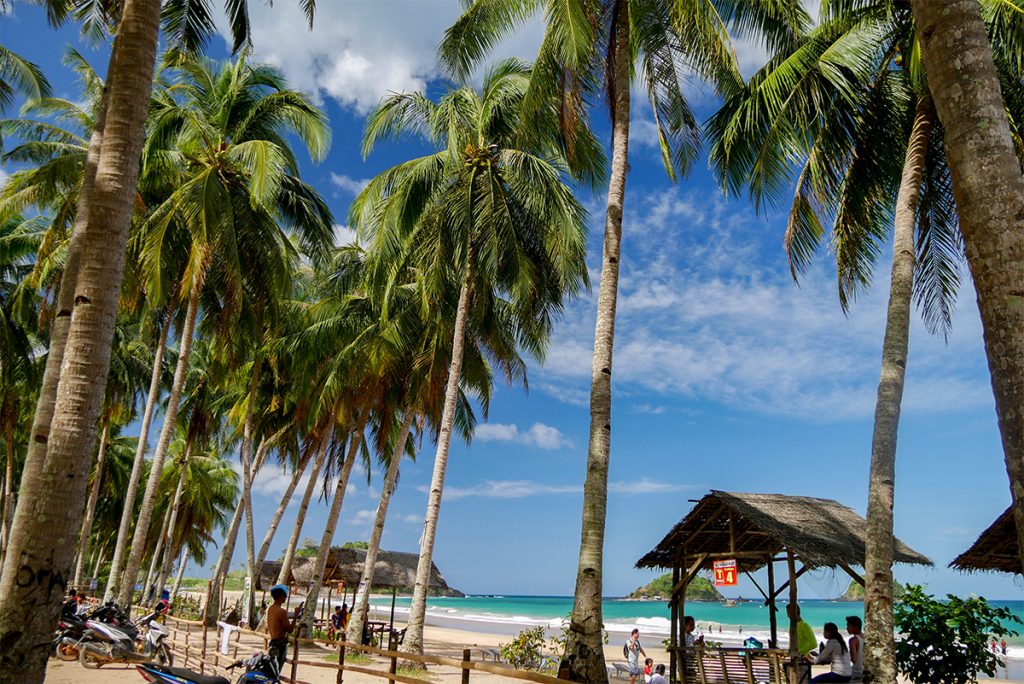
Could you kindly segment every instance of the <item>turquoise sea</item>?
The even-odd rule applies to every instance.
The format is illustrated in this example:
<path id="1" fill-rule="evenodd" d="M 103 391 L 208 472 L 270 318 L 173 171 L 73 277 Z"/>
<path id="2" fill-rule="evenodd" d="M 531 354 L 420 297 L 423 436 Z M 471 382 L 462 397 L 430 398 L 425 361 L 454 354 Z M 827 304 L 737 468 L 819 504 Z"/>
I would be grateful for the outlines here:
<path id="1" fill-rule="evenodd" d="M 560 628 L 561 620 L 571 611 L 572 597 L 479 595 L 462 598 L 432 598 L 428 600 L 428 618 L 454 626 L 460 623 L 488 623 L 511 635 L 526 626 L 541 625 L 554 629 Z M 729 607 L 721 603 L 692 602 L 687 604 L 687 613 L 694 615 L 700 629 L 710 638 L 727 642 L 738 642 L 750 635 L 766 641 L 769 628 L 768 610 L 760 600 Z M 650 640 L 659 642 L 670 634 L 670 614 L 666 601 L 630 601 L 610 598 L 604 600 L 603 609 L 606 629 L 613 641 L 637 627 Z M 808 599 L 801 601 L 802 614 L 819 635 L 824 622 L 836 622 L 842 629 L 847 615 L 863 616 L 863 603 Z M 1024 622 L 1024 601 L 991 601 L 993 605 L 1009 608 Z M 1024 657 L 1024 637 L 1018 636 L 1007 640 L 1011 645 L 1011 657 Z M 396 615 L 402 615 L 407 612 L 410 599 L 399 597 L 396 601 Z M 380 610 L 390 610 L 390 601 L 376 596 L 371 603 Z M 780 637 L 784 637 L 786 626 L 784 607 L 780 607 Z"/>

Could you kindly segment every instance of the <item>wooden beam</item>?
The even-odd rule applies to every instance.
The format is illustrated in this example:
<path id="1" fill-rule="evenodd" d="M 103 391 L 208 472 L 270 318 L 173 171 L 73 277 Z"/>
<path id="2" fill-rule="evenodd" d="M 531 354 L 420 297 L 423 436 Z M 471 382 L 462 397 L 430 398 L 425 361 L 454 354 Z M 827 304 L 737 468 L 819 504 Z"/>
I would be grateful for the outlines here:
<path id="1" fill-rule="evenodd" d="M 789 615 L 790 621 L 789 632 L 790 684 L 800 684 L 802 666 L 798 642 L 798 622 L 792 609 L 789 609 Z M 797 579 L 806 568 L 806 564 L 798 574 L 795 568 L 795 557 L 791 549 L 787 549 L 787 564 L 789 580 L 785 583 L 789 585 L 789 607 L 794 607 L 798 606 Z"/>
<path id="2" fill-rule="evenodd" d="M 700 569 L 700 567 L 708 557 L 708 554 L 701 554 L 686 572 L 686 574 L 673 586 L 671 594 L 674 597 L 689 583 Z"/>
<path id="3" fill-rule="evenodd" d="M 751 581 L 761 594 L 764 599 L 768 602 L 768 597 L 767 593 L 763 590 L 753 576 L 748 572 L 744 571 L 744 573 L 748 578 Z"/>
<path id="4" fill-rule="evenodd" d="M 717 519 L 717 517 L 722 510 L 726 508 L 725 503 L 719 503 L 718 507 L 714 509 L 713 514 L 708 517 L 701 525 L 677 545 L 680 548 L 685 549 L 694 538 L 702 532 L 710 524 Z"/>
<path id="5" fill-rule="evenodd" d="M 865 586 L 865 581 L 863 577 L 857 573 L 847 564 L 843 563 L 839 563 L 839 567 L 843 569 L 851 578 L 863 587 Z"/>
<path id="6" fill-rule="evenodd" d="M 767 564 L 768 582 L 768 595 L 766 604 L 769 608 L 770 633 L 769 648 L 777 648 L 778 641 L 777 626 L 777 609 L 775 600 L 774 571 L 774 559 L 769 559 Z"/>
<path id="7" fill-rule="evenodd" d="M 800 570 L 795 573 L 795 575 L 791 573 L 790 579 L 781 585 L 776 591 L 773 597 L 776 597 L 783 592 L 786 588 L 790 586 L 790 583 L 804 574 L 809 569 L 807 565 L 803 565 Z M 787 563 L 789 560 L 787 558 Z"/>

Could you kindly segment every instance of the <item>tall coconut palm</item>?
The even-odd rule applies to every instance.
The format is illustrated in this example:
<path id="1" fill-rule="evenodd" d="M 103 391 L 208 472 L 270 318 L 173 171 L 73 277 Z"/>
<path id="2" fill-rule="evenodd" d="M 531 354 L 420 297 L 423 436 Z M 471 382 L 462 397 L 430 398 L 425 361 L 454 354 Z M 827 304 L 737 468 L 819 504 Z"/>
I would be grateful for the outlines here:
<path id="1" fill-rule="evenodd" d="M 249 64 L 244 54 L 232 63 L 219 64 L 203 59 L 188 59 L 179 64 L 182 80 L 160 97 L 143 158 L 144 174 L 153 174 L 174 189 L 148 219 L 140 237 L 143 268 L 152 291 L 158 294 L 163 282 L 163 255 L 166 243 L 177 241 L 188 246 L 178 297 L 188 302 L 176 371 L 128 559 L 120 584 L 119 602 L 128 605 L 141 560 L 163 462 L 174 426 L 187 371 L 201 294 L 209 279 L 227 299 L 237 301 L 246 290 L 276 291 L 287 277 L 295 249 L 285 229 L 293 229 L 314 259 L 324 253 L 331 240 L 333 220 L 318 192 L 298 178 L 297 162 L 285 136 L 296 135 L 316 161 L 324 157 L 331 137 L 324 115 L 301 94 L 288 89 L 282 74 L 270 66 Z"/>
<path id="2" fill-rule="evenodd" d="M 558 109 L 549 100 L 535 127 L 522 126 L 520 110 L 529 82 L 530 68 L 516 60 L 506 60 L 487 73 L 480 94 L 467 87 L 449 91 L 437 104 L 419 95 L 401 94 L 388 97 L 369 117 L 363 148 L 368 153 L 379 140 L 418 133 L 438 148 L 438 152 L 396 166 L 374 178 L 353 204 L 352 223 L 372 239 L 371 257 L 387 276 L 406 277 L 393 264 L 414 264 L 422 270 L 423 301 L 442 301 L 457 291 L 449 370 L 409 625 L 403 647 L 411 652 L 422 652 L 422 628 L 442 491 L 459 393 L 467 339 L 475 339 L 505 364 L 509 381 L 525 379 L 525 369 L 517 353 L 517 338 L 528 353 L 542 358 L 553 317 L 585 283 L 585 214 L 565 181 L 566 162 L 557 138 Z M 596 149 L 587 132 L 577 141 L 580 149 Z"/>
<path id="3" fill-rule="evenodd" d="M 0 45 L 0 112 L 10 108 L 18 97 L 37 98 L 49 95 L 50 86 L 45 76 L 38 66 L 20 56 L 6 47 Z M 6 11 L 6 3 L 0 3 L 0 10 Z"/>
<path id="4" fill-rule="evenodd" d="M 999 80 L 978 2 L 963 0 L 937 3 L 914 0 L 910 1 L 922 40 L 922 61 L 929 75 L 929 87 L 940 119 L 946 130 L 946 149 L 972 278 L 975 284 L 1012 499 L 1021 561 L 1024 568 L 1024 430 L 1024 413 L 1020 410 L 1024 397 L 1024 311 L 1020 289 L 1024 274 L 1024 183 L 1001 96 Z M 949 60 L 949 48 L 955 44 L 958 58 Z"/>
<path id="5" fill-rule="evenodd" d="M 840 301 L 845 309 L 869 279 L 881 243 L 891 234 L 894 248 L 881 376 L 876 406 L 869 484 L 865 608 L 867 631 L 865 669 L 884 681 L 896 679 L 893 633 L 893 516 L 896 446 L 908 351 L 911 308 L 915 294 L 926 323 L 934 330 L 948 331 L 959 279 L 962 250 L 948 168 L 943 151 L 943 131 L 937 120 L 920 62 L 913 23 L 908 12 L 894 11 L 888 3 L 860 1 L 855 8 L 834 2 L 825 21 L 790 53 L 776 56 L 743 91 L 730 98 L 708 126 L 716 143 L 711 158 L 730 191 L 748 185 L 757 204 L 778 197 L 797 177 L 786 240 L 794 277 L 805 268 L 830 223 L 839 280 Z"/>
<path id="6" fill-rule="evenodd" d="M 613 348 L 631 112 L 630 81 L 634 71 L 643 81 L 658 131 L 663 160 L 670 179 L 686 175 L 698 153 L 699 129 L 681 87 L 682 65 L 688 65 L 697 77 L 707 78 L 723 92 L 740 84 L 739 69 L 726 30 L 732 28 L 761 39 L 772 49 L 782 49 L 804 30 L 810 19 L 797 0 L 713 0 L 698 3 L 685 0 L 580 0 L 556 1 L 476 0 L 447 32 L 439 52 L 442 61 L 458 78 L 465 78 L 502 38 L 542 11 L 546 24 L 525 108 L 528 119 L 547 97 L 559 98 L 564 145 L 571 161 L 577 158 L 576 132 L 586 119 L 584 104 L 588 97 L 605 90 L 612 124 L 612 151 L 591 382 L 590 425 L 580 549 L 574 605 L 566 653 L 575 680 L 604 681 L 607 677 L 603 658 L 602 565 L 611 433 L 611 389 Z"/>

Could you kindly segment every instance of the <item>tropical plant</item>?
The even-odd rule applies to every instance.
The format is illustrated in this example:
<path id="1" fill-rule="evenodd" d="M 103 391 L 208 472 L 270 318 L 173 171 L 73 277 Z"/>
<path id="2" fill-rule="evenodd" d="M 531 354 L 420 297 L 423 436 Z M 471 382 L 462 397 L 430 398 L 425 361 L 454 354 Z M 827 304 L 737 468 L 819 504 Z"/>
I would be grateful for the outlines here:
<path id="1" fill-rule="evenodd" d="M 571 635 L 566 655 L 572 666 L 572 679 L 579 681 L 605 681 L 607 677 L 601 645 L 602 563 L 610 451 L 612 358 L 631 115 L 630 81 L 634 73 L 642 80 L 654 115 L 663 161 L 670 178 L 685 177 L 698 153 L 701 132 L 680 85 L 684 64 L 698 77 L 710 80 L 721 92 L 729 92 L 743 82 L 726 30 L 732 28 L 761 40 L 772 50 L 785 49 L 809 25 L 809 17 L 796 0 L 715 0 L 697 3 L 686 0 L 578 0 L 558 1 L 476 0 L 447 32 L 439 51 L 442 63 L 458 78 L 465 78 L 501 39 L 540 11 L 544 13 L 545 29 L 524 108 L 528 122 L 553 97 L 559 102 L 561 137 L 570 162 L 581 160 L 578 134 L 586 121 L 585 103 L 589 97 L 605 91 L 612 125 L 612 153 L 604 237 L 591 386 L 591 414 L 580 549 Z"/>
<path id="2" fill-rule="evenodd" d="M 979 4 L 972 0 L 952 0 L 940 4 L 911 0 L 911 4 L 921 40 L 921 56 L 938 115 L 946 130 L 946 147 L 967 258 L 976 290 L 1010 487 L 1021 559 L 1024 569 L 1024 492 L 1019 485 L 1024 479 L 1024 412 L 1020 411 L 1021 388 L 1024 384 L 1024 310 L 1019 286 L 1024 273 L 1024 182 L 1001 95 L 999 78 Z M 948 48 L 956 44 L 958 59 L 948 59 Z M 1019 44 L 1020 32 L 1007 36 Z"/>
<path id="3" fill-rule="evenodd" d="M 991 606 L 983 597 L 961 598 L 951 594 L 942 600 L 929 595 L 920 586 L 908 585 L 896 610 L 896 628 L 900 636 L 896 643 L 896 657 L 899 671 L 912 682 L 942 682 L 946 684 L 965 684 L 976 681 L 979 673 L 995 678 L 998 666 L 1006 665 L 1001 658 L 987 647 L 988 638 L 1018 635 L 1009 625 L 1022 623 L 1011 609 Z"/>
<path id="4" fill-rule="evenodd" d="M 369 153 L 379 141 L 417 133 L 435 146 L 437 152 L 397 165 L 373 179 L 352 205 L 351 223 L 371 239 L 371 283 L 403 282 L 405 263 L 420 269 L 420 294 L 423 302 L 450 302 L 457 291 L 450 361 L 409 624 L 402 648 L 421 653 L 423 620 L 443 485 L 468 339 L 473 339 L 503 366 L 502 371 L 509 382 L 525 380 L 525 366 L 517 354 L 519 346 L 538 358 L 543 356 L 553 316 L 586 283 L 585 252 L 585 213 L 564 180 L 568 165 L 558 143 L 558 108 L 550 99 L 528 129 L 519 116 L 529 83 L 530 68 L 516 60 L 506 60 L 486 73 L 481 94 L 465 86 L 446 93 L 437 104 L 420 95 L 400 94 L 386 98 L 368 119 L 363 151 Z M 579 133 L 579 148 L 595 148 L 588 132 Z"/>
<path id="5" fill-rule="evenodd" d="M 316 161 L 324 157 L 331 138 L 324 114 L 299 93 L 291 90 L 276 68 L 250 64 L 244 54 L 232 63 L 218 64 L 206 59 L 185 59 L 176 67 L 182 79 L 158 94 L 150 135 L 142 156 L 144 177 L 156 188 L 165 183 L 168 198 L 152 211 L 138 237 L 142 269 L 151 297 L 160 301 L 166 277 L 167 255 L 172 251 L 183 256 L 177 297 L 187 302 L 175 375 L 165 409 L 164 420 L 118 595 L 120 604 L 127 605 L 141 560 L 162 465 L 172 434 L 185 381 L 201 296 L 206 286 L 214 287 L 224 300 L 226 315 L 239 315 L 243 303 L 270 302 L 290 285 L 291 262 L 298 257 L 288 232 L 295 232 L 307 256 L 322 260 L 333 238 L 331 214 L 316 190 L 299 179 L 297 161 L 285 136 L 296 135 Z M 243 442 L 243 461 L 248 460 L 249 435 Z"/>

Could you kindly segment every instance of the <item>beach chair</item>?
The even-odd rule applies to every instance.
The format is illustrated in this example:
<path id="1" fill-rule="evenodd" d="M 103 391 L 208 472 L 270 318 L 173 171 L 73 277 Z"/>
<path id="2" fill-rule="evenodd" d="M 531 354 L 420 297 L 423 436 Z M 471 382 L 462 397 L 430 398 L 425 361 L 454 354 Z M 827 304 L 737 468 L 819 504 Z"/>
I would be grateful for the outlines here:
<path id="1" fill-rule="evenodd" d="M 495 648 L 491 648 L 489 649 L 485 649 L 485 653 L 491 654 L 492 659 L 496 662 L 501 662 L 501 657 L 500 650 Z"/>
<path id="2" fill-rule="evenodd" d="M 621 663 L 617 662 L 613 664 L 615 671 L 616 676 L 623 676 L 627 678 L 630 676 L 630 671 L 628 665 Z"/>

